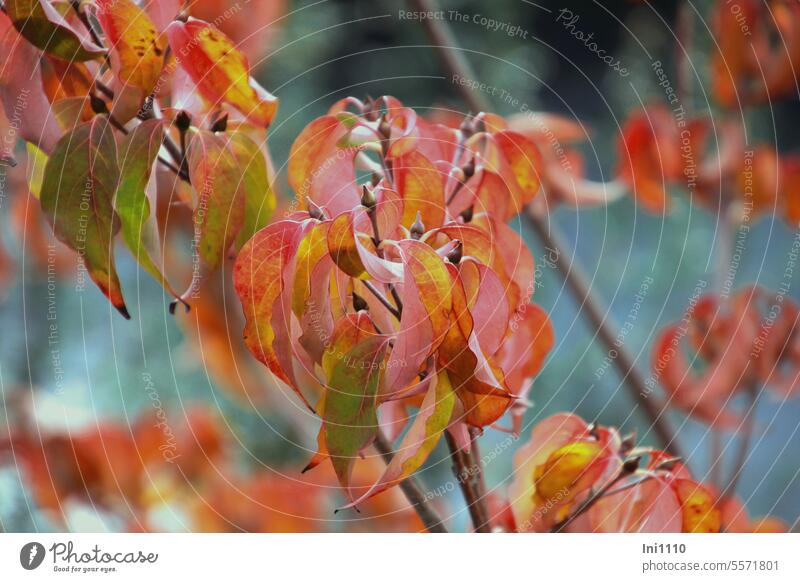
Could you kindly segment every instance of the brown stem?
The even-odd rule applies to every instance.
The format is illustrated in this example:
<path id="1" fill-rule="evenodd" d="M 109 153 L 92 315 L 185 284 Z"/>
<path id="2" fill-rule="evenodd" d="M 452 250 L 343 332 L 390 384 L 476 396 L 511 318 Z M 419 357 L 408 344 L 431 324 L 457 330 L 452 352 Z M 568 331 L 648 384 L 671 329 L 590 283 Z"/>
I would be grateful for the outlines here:
<path id="1" fill-rule="evenodd" d="M 482 512 L 482 522 L 490 526 L 490 518 L 488 508 L 484 501 L 488 499 L 484 473 L 482 470 L 482 460 L 479 447 L 478 438 L 482 433 L 480 429 L 472 427 L 469 429 L 471 440 L 471 451 L 470 449 L 471 463 L 475 472 L 475 483 L 478 500 L 482 502 L 478 505 Z"/>
<path id="2" fill-rule="evenodd" d="M 476 533 L 490 533 L 491 529 L 488 522 L 488 512 L 485 506 L 485 499 L 479 495 L 478 488 L 475 477 L 480 470 L 479 466 L 475 467 L 472 463 L 470 455 L 459 449 L 458 445 L 449 433 L 445 431 L 445 437 L 453 463 L 452 470 L 464 496 L 473 526 Z"/>
<path id="3" fill-rule="evenodd" d="M 421 24 L 433 46 L 445 70 L 451 75 L 451 79 L 462 98 L 475 113 L 489 109 L 482 94 L 470 89 L 467 83 L 459 82 L 467 79 L 473 80 L 475 76 L 468 62 L 459 49 L 456 41 L 449 28 L 444 21 L 435 19 L 422 19 Z M 416 11 L 422 13 L 434 13 L 437 9 L 435 2 L 428 0 L 408 0 L 409 5 Z"/>
<path id="4" fill-rule="evenodd" d="M 612 331 L 612 327 L 606 316 L 607 310 L 603 309 L 592 293 L 586 277 L 574 261 L 571 263 L 565 251 L 566 247 L 552 222 L 548 222 L 529 207 L 525 215 L 529 223 L 544 245 L 555 250 L 555 261 L 556 267 L 579 303 L 579 309 L 589 320 L 596 331 L 596 336 L 607 350 L 616 350 L 617 357 L 612 360 L 630 394 L 647 417 L 654 432 L 665 449 L 673 456 L 685 458 L 681 453 L 675 436 L 675 432 L 665 415 L 662 407 L 649 397 L 652 390 L 648 388 L 644 379 L 635 366 L 633 357 L 623 345 L 617 345 L 617 334 Z"/>
<path id="5" fill-rule="evenodd" d="M 693 34 L 692 9 L 688 0 L 679 3 L 676 20 L 677 42 L 675 48 L 675 60 L 677 68 L 677 93 L 687 112 L 691 113 L 693 108 L 692 71 L 691 53 L 693 42 Z"/>
<path id="6" fill-rule="evenodd" d="M 603 497 L 611 492 L 612 488 L 621 481 L 634 474 L 638 466 L 638 458 L 630 459 L 631 463 L 625 462 L 617 475 L 597 491 L 592 493 L 572 512 L 566 518 L 554 525 L 551 529 L 551 533 L 560 533 L 576 519 L 587 511 L 597 502 Z"/>
<path id="7" fill-rule="evenodd" d="M 448 533 L 444 525 L 441 518 L 431 506 L 427 503 L 423 490 L 418 481 L 415 477 L 411 476 L 400 482 L 399 486 L 424 524 L 427 531 L 431 533 Z M 374 445 L 386 463 L 390 463 L 394 456 L 394 454 L 389 443 L 383 434 L 379 431 L 374 443 Z"/>
<path id="8" fill-rule="evenodd" d="M 384 294 L 379 291 L 370 281 L 362 281 L 363 285 L 380 301 L 393 316 L 399 320 L 401 316 L 399 310 L 394 307 Z"/>
<path id="9" fill-rule="evenodd" d="M 90 35 L 91 39 L 99 48 L 104 46 L 102 42 L 90 21 L 85 11 L 81 9 L 80 0 L 70 0 L 70 5 Z"/>
<path id="10" fill-rule="evenodd" d="M 748 387 L 747 391 L 749 398 L 748 407 L 745 413 L 743 432 L 737 455 L 728 485 L 721 492 L 720 498 L 730 497 L 735 494 L 736 489 L 747 460 L 754 432 L 755 418 L 755 410 L 757 406 L 759 393 L 758 387 L 755 383 Z"/>

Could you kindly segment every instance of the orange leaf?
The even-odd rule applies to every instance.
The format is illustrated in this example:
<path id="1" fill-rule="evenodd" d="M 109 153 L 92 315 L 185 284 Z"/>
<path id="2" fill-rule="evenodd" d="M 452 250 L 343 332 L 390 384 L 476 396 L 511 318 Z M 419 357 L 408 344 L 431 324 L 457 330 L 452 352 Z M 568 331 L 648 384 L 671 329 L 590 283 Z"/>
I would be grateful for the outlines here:
<path id="1" fill-rule="evenodd" d="M 149 16 L 131 0 L 98 0 L 97 17 L 112 48 L 112 63 L 116 74 L 122 83 L 138 88 L 147 96 L 152 92 L 158 80 L 164 62 L 165 40 L 157 31 Z"/>
<path id="2" fill-rule="evenodd" d="M 166 31 L 170 45 L 178 63 L 187 72 L 201 94 L 213 104 L 226 103 L 235 108 L 251 122 L 265 128 L 269 126 L 277 110 L 278 100 L 261 87 L 250 77 L 250 66 L 247 59 L 227 36 L 210 23 L 191 18 L 186 22 L 176 21 L 170 24 Z"/>

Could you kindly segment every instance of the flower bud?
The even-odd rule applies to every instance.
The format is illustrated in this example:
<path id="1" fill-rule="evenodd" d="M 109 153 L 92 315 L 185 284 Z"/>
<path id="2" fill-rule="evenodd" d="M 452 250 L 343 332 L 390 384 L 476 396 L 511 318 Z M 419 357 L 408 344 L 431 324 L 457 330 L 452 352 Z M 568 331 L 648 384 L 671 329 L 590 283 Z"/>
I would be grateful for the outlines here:
<path id="1" fill-rule="evenodd" d="M 446 255 L 446 259 L 451 263 L 455 265 L 459 264 L 463 256 L 463 243 L 459 240 L 455 240 L 455 245 L 453 249 Z"/>
<path id="2" fill-rule="evenodd" d="M 221 132 L 225 132 L 227 128 L 228 120 L 228 112 L 224 112 L 216 118 L 213 122 L 211 126 L 211 131 L 216 133 Z"/>
<path id="3" fill-rule="evenodd" d="M 192 123 L 191 117 L 188 112 L 182 110 L 177 113 L 175 120 L 175 124 L 177 128 L 181 131 L 187 131 L 191 127 Z"/>
<path id="4" fill-rule="evenodd" d="M 369 186 L 365 184 L 362 188 L 361 204 L 370 211 L 375 207 L 377 202 L 373 189 Z"/>
<path id="5" fill-rule="evenodd" d="M 325 213 L 323 209 L 313 201 L 310 197 L 306 197 L 306 201 L 307 203 L 309 216 L 314 219 L 322 221 L 325 220 Z"/>
<path id="6" fill-rule="evenodd" d="M 368 309 L 368 305 L 366 301 L 359 295 L 355 291 L 352 294 L 352 303 L 353 307 L 356 312 L 364 311 Z"/>
<path id="7" fill-rule="evenodd" d="M 465 179 L 468 179 L 474 175 L 476 167 L 475 159 L 473 156 L 462 168 Z"/>
<path id="8" fill-rule="evenodd" d="M 421 217 L 421 212 L 417 211 L 416 218 L 410 228 L 410 232 L 411 238 L 415 240 L 419 240 L 424 233 L 425 233 L 426 229 Z"/>

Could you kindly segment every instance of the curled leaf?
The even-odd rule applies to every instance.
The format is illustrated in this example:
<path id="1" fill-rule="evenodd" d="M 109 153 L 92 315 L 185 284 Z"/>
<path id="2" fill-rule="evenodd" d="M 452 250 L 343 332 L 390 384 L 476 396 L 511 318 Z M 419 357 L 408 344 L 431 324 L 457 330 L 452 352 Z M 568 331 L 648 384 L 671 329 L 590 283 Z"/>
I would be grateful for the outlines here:
<path id="1" fill-rule="evenodd" d="M 49 54 L 69 62 L 76 61 L 85 61 L 95 59 L 104 55 L 106 51 L 86 38 L 86 33 L 77 31 L 58 11 L 48 0 L 6 0 L 5 5 L 6 11 L 17 30 L 33 45 Z"/>
<path id="2" fill-rule="evenodd" d="M 119 154 L 120 182 L 115 201 L 115 207 L 120 220 L 123 239 L 140 265 L 158 281 L 173 296 L 178 296 L 165 277 L 158 263 L 159 241 L 157 226 L 151 213 L 156 200 L 148 200 L 148 192 L 154 192 L 153 179 L 153 167 L 160 148 L 163 135 L 163 126 L 161 120 L 146 120 L 134 128 L 120 143 Z"/>
<path id="3" fill-rule="evenodd" d="M 120 227 L 119 219 L 113 207 L 113 202 L 118 183 L 117 147 L 112 130 L 105 117 L 99 116 L 91 121 L 78 126 L 58 142 L 46 165 L 40 198 L 43 211 L 53 226 L 56 236 L 81 256 L 91 277 L 122 315 L 128 317 L 113 258 L 113 239 Z"/>
<path id="4" fill-rule="evenodd" d="M 269 126 L 277 110 L 278 100 L 261 87 L 250 75 L 250 66 L 247 58 L 226 35 L 210 23 L 190 18 L 187 22 L 175 21 L 169 25 L 166 32 L 173 52 L 181 68 L 187 72 L 201 94 L 213 104 L 227 103 L 237 110 L 251 122 L 265 128 Z"/>

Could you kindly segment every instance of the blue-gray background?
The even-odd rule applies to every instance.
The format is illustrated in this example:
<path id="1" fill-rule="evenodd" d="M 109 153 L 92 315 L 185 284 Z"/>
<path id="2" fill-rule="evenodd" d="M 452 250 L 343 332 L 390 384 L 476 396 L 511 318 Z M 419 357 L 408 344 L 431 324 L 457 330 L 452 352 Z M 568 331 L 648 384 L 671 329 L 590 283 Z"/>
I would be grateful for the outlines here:
<path id="1" fill-rule="evenodd" d="M 221 410 L 248 453 L 268 463 L 302 467 L 308 453 L 291 447 L 275 433 L 293 430 L 291 423 L 263 409 L 269 428 L 260 416 L 234 402 L 207 377 L 201 364 L 186 354 L 181 333 L 167 310 L 163 291 L 134 265 L 127 254 L 120 252 L 122 281 L 132 298 L 134 321 L 127 322 L 111 312 L 96 289 L 76 294 L 73 284 L 61 282 L 56 292 L 65 380 L 57 394 L 51 360 L 45 344 L 47 286 L 42 274 L 29 270 L 7 294 L 0 310 L 0 378 L 4 398 L 35 385 L 40 402 L 53 400 L 57 417 L 65 406 L 74 417 L 132 417 L 150 402 L 141 382 L 143 347 L 162 402 L 177 414 L 189 401 L 202 400 Z M 670 67 L 674 56 L 674 2 L 570 2 L 568 8 L 580 16 L 578 28 L 593 33 L 598 44 L 633 71 L 629 78 L 620 78 L 554 20 L 565 3 L 548 2 L 448 0 L 443 7 L 468 16 L 469 22 L 450 23 L 481 81 L 508 91 L 531 109 L 554 112 L 582 120 L 592 128 L 592 139 L 584 150 L 590 177 L 608 180 L 617 163 L 615 146 L 625 114 L 641 101 L 663 100 L 644 49 Z M 290 145 L 302 127 L 339 97 L 392 94 L 411 106 L 465 109 L 417 23 L 397 17 L 403 2 L 373 1 L 294 2 L 273 45 L 273 53 L 259 67 L 260 80 L 282 100 L 269 145 L 279 169 L 285 163 Z M 647 374 L 655 329 L 680 316 L 699 281 L 715 281 L 714 251 L 719 217 L 691 204 L 684 193 L 675 190 L 673 211 L 664 217 L 643 213 L 628 196 L 608 207 L 582 211 L 558 210 L 553 217 L 565 234 L 575 259 L 590 276 L 594 292 L 616 322 L 624 322 L 646 277 L 654 278 L 625 346 L 636 355 L 638 367 Z M 629 415 L 633 404 L 612 367 L 597 378 L 605 354 L 557 272 L 544 266 L 536 300 L 551 313 L 558 341 L 534 387 L 527 424 L 559 410 L 574 410 L 587 419 L 637 429 L 645 442 L 655 443 L 641 414 Z M 773 513 L 793 524 L 800 514 L 799 399 L 782 404 L 767 396 L 759 405 L 755 445 L 738 490 L 753 514 Z M 773 287 L 780 283 L 795 231 L 780 218 L 765 217 L 750 231 L 733 286 L 754 282 Z M 54 527 L 28 506 L 29 499 L 12 464 L 0 468 L 0 519 L 7 530 L 47 529 Z M 747 113 L 755 141 L 776 142 L 783 151 L 797 147 L 797 99 Z M 708 62 L 710 2 L 694 2 L 704 21 L 696 17 L 692 58 L 696 71 L 693 108 L 699 113 L 719 113 L 703 97 L 711 90 Z M 708 464 L 709 444 L 707 427 L 673 413 L 683 447 L 692 452 L 689 463 L 701 478 Z M 511 448 L 503 448 L 504 434 L 488 431 L 483 447 L 488 451 L 500 442 L 503 453 L 485 468 L 490 486 L 501 486 L 511 469 Z M 527 39 L 491 31 L 471 20 L 475 13 L 520 26 Z M 432 487 L 449 478 L 449 463 L 440 462 L 421 476 Z M 522 229 L 538 260 L 547 252 L 528 231 Z M 789 295 L 800 299 L 800 280 L 795 276 Z M 495 99 L 496 111 L 509 115 L 516 111 Z M 8 247 L 20 248 L 11 233 L 1 232 Z M 463 511 L 453 518 L 455 528 L 467 526 Z M 455 514 L 461 502 L 454 493 L 448 500 Z M 438 448 L 433 459 L 441 461 L 445 452 Z"/>

